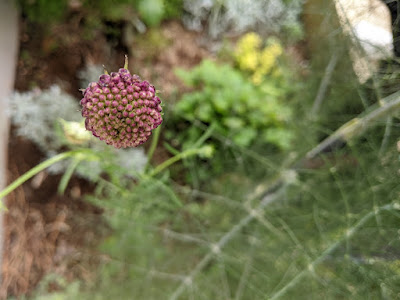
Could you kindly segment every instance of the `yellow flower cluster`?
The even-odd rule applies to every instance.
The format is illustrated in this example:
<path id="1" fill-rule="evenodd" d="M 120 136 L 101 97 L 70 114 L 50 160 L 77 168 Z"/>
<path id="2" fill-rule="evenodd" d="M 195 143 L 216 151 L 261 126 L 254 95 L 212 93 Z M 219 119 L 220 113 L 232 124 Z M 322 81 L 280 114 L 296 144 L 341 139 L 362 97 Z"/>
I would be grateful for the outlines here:
<path id="1" fill-rule="evenodd" d="M 253 32 L 252 32 L 245 35 L 238 41 L 235 53 L 236 60 L 240 69 L 252 73 L 252 81 L 256 84 L 260 84 L 266 75 L 271 73 L 271 75 L 275 76 L 279 75 L 280 72 L 276 64 L 278 57 L 283 54 L 283 49 L 279 41 L 273 38 L 268 39 L 267 44 L 263 49 L 262 46 L 262 41 L 259 35 Z"/>

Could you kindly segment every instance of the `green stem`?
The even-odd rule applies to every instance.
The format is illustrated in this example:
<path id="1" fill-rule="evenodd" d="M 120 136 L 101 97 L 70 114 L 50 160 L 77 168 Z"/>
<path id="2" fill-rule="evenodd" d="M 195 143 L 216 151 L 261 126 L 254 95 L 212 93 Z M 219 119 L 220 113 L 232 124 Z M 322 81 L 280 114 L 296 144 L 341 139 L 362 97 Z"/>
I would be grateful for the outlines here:
<path id="1" fill-rule="evenodd" d="M 18 187 L 38 173 L 57 162 L 73 156 L 81 152 L 82 151 L 71 151 L 62 153 L 50 158 L 34 167 L 18 178 L 4 189 L 0 192 L 0 199 L 1 199 L 6 196 Z"/>
<path id="2" fill-rule="evenodd" d="M 377 213 L 381 213 L 382 211 L 386 211 L 397 210 L 398 208 L 396 204 L 388 204 L 378 208 L 375 210 L 370 212 L 360 219 L 354 226 L 347 229 L 345 234 L 341 238 L 335 242 L 328 248 L 317 258 L 304 269 L 299 273 L 289 282 L 285 286 L 268 298 L 270 300 L 274 300 L 279 298 L 285 294 L 297 284 L 298 284 L 303 277 L 311 272 L 314 272 L 316 267 L 321 263 L 341 245 L 345 241 L 351 238 Z"/>
<path id="3" fill-rule="evenodd" d="M 201 146 L 213 133 L 216 128 L 216 123 L 212 123 L 207 129 L 205 132 L 192 147 L 193 148 L 197 148 Z"/>
<path id="4" fill-rule="evenodd" d="M 160 126 L 155 129 L 153 138 L 152 139 L 151 145 L 148 152 L 147 159 L 146 169 L 147 171 L 150 166 L 150 162 L 154 154 L 156 147 L 158 143 L 159 138 L 161 130 L 161 126 Z"/>
<path id="5" fill-rule="evenodd" d="M 72 176 L 74 171 L 80 162 L 82 160 L 79 158 L 77 158 L 73 160 L 66 170 L 64 174 L 61 179 L 58 189 L 58 193 L 61 195 L 64 194 L 65 191 L 69 181 Z"/>
<path id="6" fill-rule="evenodd" d="M 150 177 L 152 177 L 163 171 L 163 170 L 167 168 L 171 165 L 185 158 L 199 154 L 203 152 L 203 148 L 199 148 L 201 149 L 189 149 L 178 154 L 173 157 L 170 158 L 159 165 L 152 171 L 149 174 Z"/>

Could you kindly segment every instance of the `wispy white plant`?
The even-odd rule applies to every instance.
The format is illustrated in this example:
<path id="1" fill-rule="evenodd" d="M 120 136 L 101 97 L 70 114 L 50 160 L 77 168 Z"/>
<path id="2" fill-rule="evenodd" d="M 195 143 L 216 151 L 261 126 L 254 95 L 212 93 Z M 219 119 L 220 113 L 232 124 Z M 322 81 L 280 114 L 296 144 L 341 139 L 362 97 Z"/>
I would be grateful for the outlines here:
<path id="1" fill-rule="evenodd" d="M 299 16 L 301 12 L 303 1 L 260 0 L 184 0 L 184 8 L 187 13 L 183 18 L 184 25 L 193 30 L 203 30 L 203 23 L 207 23 L 209 33 L 211 37 L 215 38 L 224 33 L 231 31 L 239 33 L 249 30 L 256 31 L 265 31 L 271 33 L 275 33 L 287 28 L 300 27 Z"/>
<path id="2" fill-rule="evenodd" d="M 9 101 L 10 105 L 10 115 L 12 122 L 16 127 L 16 133 L 32 141 L 42 149 L 46 153 L 57 151 L 63 143 L 54 129 L 58 119 L 63 119 L 69 121 L 79 121 L 81 118 L 77 101 L 70 95 L 62 91 L 59 86 L 55 85 L 46 90 L 36 89 L 32 91 L 23 93 L 15 92 L 11 97 Z"/>

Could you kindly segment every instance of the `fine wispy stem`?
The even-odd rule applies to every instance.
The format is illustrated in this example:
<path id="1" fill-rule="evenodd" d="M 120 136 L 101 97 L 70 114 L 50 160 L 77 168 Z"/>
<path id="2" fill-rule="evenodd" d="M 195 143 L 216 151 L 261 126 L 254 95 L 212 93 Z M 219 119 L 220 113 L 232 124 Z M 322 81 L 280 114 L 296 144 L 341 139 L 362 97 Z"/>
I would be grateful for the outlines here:
<path id="1" fill-rule="evenodd" d="M 328 137 L 312 149 L 306 153 L 304 157 L 294 163 L 285 170 L 281 171 L 274 181 L 263 184 L 256 188 L 256 193 L 252 196 L 256 199 L 272 193 L 284 183 L 284 178 L 289 171 L 295 172 L 296 170 L 305 168 L 305 164 L 308 160 L 316 157 L 328 149 L 333 148 L 335 145 L 345 143 L 350 141 L 356 137 L 362 134 L 379 120 L 390 117 L 400 109 L 400 91 L 387 96 L 378 103 L 365 112 L 347 122 L 339 128 Z"/>
<path id="2" fill-rule="evenodd" d="M 337 64 L 338 60 L 338 56 L 339 56 L 337 52 L 334 52 L 326 68 L 325 73 L 318 90 L 316 98 L 315 98 L 313 106 L 311 110 L 311 117 L 315 117 L 320 108 L 323 101 L 332 76 L 332 74 Z"/>
<path id="3" fill-rule="evenodd" d="M 389 117 L 395 113 L 400 107 L 400 92 L 397 92 L 391 95 L 390 95 L 385 98 L 371 110 L 349 121 L 342 126 L 326 139 L 319 144 L 306 154 L 306 158 L 312 158 L 322 153 L 326 149 L 327 149 L 336 143 L 340 141 L 348 142 L 355 137 L 360 135 L 371 126 L 375 124 L 376 121 L 384 118 Z"/>
<path id="4" fill-rule="evenodd" d="M 194 279 L 212 259 L 221 252 L 222 248 L 241 230 L 260 214 L 261 214 L 264 207 L 280 198 L 284 193 L 284 185 L 274 193 L 262 199 L 262 200 L 256 208 L 250 211 L 248 215 L 242 219 L 225 234 L 214 244 L 211 245 L 209 251 L 182 282 L 171 296 L 170 299 L 174 300 L 178 299 L 181 295 L 192 283 Z"/>
<path id="5" fill-rule="evenodd" d="M 271 296 L 265 298 L 271 300 L 277 299 L 284 295 L 292 288 L 296 286 L 300 281 L 303 277 L 310 273 L 313 273 L 316 267 L 322 262 L 339 247 L 342 243 L 351 238 L 357 233 L 359 229 L 363 227 L 370 219 L 374 217 L 377 211 L 380 213 L 383 211 L 398 210 L 400 205 L 394 204 L 390 204 L 379 207 L 376 211 L 372 211 L 365 215 L 353 226 L 347 229 L 345 234 L 341 238 L 335 242 L 330 246 L 318 257 L 299 273 L 289 282 L 283 287 L 278 291 Z"/>
<path id="6" fill-rule="evenodd" d="M 391 134 L 391 130 L 393 123 L 393 117 L 388 117 L 386 121 L 386 125 L 384 134 L 383 138 L 379 152 L 379 156 L 382 156 L 384 153 L 386 151 L 389 140 Z"/>

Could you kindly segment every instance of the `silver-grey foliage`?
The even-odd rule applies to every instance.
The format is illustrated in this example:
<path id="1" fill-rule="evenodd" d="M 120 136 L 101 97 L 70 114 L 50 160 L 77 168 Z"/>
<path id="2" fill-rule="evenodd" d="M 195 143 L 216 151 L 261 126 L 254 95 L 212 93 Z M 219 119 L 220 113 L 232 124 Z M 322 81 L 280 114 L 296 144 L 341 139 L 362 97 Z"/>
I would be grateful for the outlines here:
<path id="1" fill-rule="evenodd" d="M 18 135 L 25 137 L 32 141 L 42 149 L 46 153 L 58 150 L 62 143 L 55 130 L 55 125 L 59 118 L 69 121 L 79 121 L 81 118 L 77 101 L 70 95 L 62 91 L 59 86 L 55 85 L 46 90 L 35 89 L 32 91 L 22 93 L 16 92 L 12 95 L 9 101 L 10 105 L 10 114 L 12 122 L 16 127 L 16 131 Z"/>
<path id="2" fill-rule="evenodd" d="M 270 33 L 276 33 L 288 28 L 300 27 L 299 18 L 302 8 L 303 0 L 294 0 L 285 2 L 281 0 L 184 0 L 184 8 L 187 13 L 182 19 L 186 27 L 192 30 L 203 30 L 203 24 L 207 24 L 208 32 L 213 39 L 228 31 L 239 33 L 250 30 L 260 31 Z"/>

